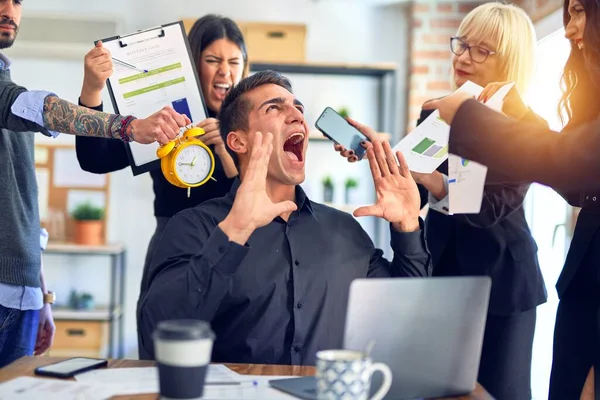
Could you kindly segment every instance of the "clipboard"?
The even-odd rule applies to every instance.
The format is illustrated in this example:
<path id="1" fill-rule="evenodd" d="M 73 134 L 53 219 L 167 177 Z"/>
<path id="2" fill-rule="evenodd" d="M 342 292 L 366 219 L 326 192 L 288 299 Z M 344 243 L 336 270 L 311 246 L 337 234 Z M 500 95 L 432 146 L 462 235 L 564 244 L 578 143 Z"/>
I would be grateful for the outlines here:
<path id="1" fill-rule="evenodd" d="M 103 45 L 109 49 L 113 58 L 124 62 L 113 62 L 115 69 L 112 76 L 107 81 L 107 86 L 115 114 L 132 115 L 138 118 L 145 118 L 168 105 L 181 114 L 186 114 L 194 125 L 207 118 L 208 113 L 197 70 L 191 54 L 191 49 L 182 20 L 127 34 L 101 39 Z M 145 145 L 134 142 L 124 142 L 133 176 L 160 169 L 160 160 L 156 155 L 157 143 Z"/>

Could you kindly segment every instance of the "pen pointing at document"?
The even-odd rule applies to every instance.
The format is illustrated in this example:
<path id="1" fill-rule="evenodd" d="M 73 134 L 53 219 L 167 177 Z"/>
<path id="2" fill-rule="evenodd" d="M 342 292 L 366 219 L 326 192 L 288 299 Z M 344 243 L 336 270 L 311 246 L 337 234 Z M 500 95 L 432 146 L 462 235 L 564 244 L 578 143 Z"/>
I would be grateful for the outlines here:
<path id="1" fill-rule="evenodd" d="M 125 66 L 138 71 L 141 72 L 146 73 L 150 72 L 146 69 L 143 69 L 126 62 L 121 60 L 114 57 L 111 59 Z"/>
<path id="2" fill-rule="evenodd" d="M 88 72 L 84 72 L 84 86 L 82 87 L 81 98 L 82 103 L 88 105 L 98 105 L 102 103 L 101 93 L 105 83 L 113 73 L 113 60 L 130 68 L 148 74 L 148 70 L 130 64 L 118 59 L 113 58 L 109 50 L 103 46 L 102 41 L 98 41 L 94 49 L 87 54 L 84 61 L 86 67 L 84 71 L 94 70 L 95 74 L 88 76 Z"/>

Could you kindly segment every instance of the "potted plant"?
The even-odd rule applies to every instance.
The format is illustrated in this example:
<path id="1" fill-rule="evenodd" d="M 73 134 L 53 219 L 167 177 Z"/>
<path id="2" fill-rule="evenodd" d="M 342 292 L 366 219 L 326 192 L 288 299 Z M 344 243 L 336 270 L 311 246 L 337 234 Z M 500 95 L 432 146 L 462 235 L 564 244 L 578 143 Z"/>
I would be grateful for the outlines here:
<path id="1" fill-rule="evenodd" d="M 100 207 L 95 206 L 89 202 L 85 202 L 78 205 L 73 211 L 71 215 L 75 223 L 75 235 L 74 240 L 76 243 L 88 245 L 101 245 L 104 241 L 102 235 L 102 221 L 104 217 L 104 209 Z"/>
<path id="2" fill-rule="evenodd" d="M 329 176 L 325 176 L 322 181 L 323 184 L 324 202 L 329 203 L 333 202 L 333 188 L 334 190 L 333 182 L 332 178 Z"/>
<path id="3" fill-rule="evenodd" d="M 351 204 L 353 203 L 352 198 L 353 198 L 352 194 L 355 193 L 356 189 L 358 186 L 358 180 L 350 177 L 346 179 L 345 184 L 345 200 L 346 204 Z"/>
<path id="4" fill-rule="evenodd" d="M 89 293 L 81 293 L 78 299 L 77 309 L 84 310 L 90 310 L 94 308 L 94 300 L 93 296 Z"/>

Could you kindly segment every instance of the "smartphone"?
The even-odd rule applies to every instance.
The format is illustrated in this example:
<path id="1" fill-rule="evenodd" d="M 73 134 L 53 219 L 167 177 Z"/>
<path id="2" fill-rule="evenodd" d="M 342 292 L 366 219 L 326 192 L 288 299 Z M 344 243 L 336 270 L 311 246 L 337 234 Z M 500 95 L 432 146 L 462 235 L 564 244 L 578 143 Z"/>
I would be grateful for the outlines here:
<path id="1" fill-rule="evenodd" d="M 70 378 L 77 374 L 97 368 L 106 367 L 107 365 L 107 360 L 81 357 L 76 357 L 52 364 L 36 368 L 34 371 L 36 375 L 49 376 L 59 378 Z"/>
<path id="2" fill-rule="evenodd" d="M 366 151 L 366 149 L 360 144 L 362 140 L 367 140 L 369 139 L 349 123 L 349 122 L 333 109 L 330 107 L 326 107 L 315 123 L 315 127 L 331 140 L 343 146 L 348 150 L 353 150 L 358 159 L 362 159 Z"/>

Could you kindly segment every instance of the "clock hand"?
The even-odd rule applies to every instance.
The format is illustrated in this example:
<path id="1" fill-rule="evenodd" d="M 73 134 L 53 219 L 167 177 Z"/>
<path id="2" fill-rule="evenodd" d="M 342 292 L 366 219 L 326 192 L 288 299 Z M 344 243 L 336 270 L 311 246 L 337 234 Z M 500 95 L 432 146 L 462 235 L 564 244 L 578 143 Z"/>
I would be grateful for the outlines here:
<path id="1" fill-rule="evenodd" d="M 193 167 L 194 166 L 196 162 L 197 156 L 195 156 L 191 163 L 189 165 Z"/>

